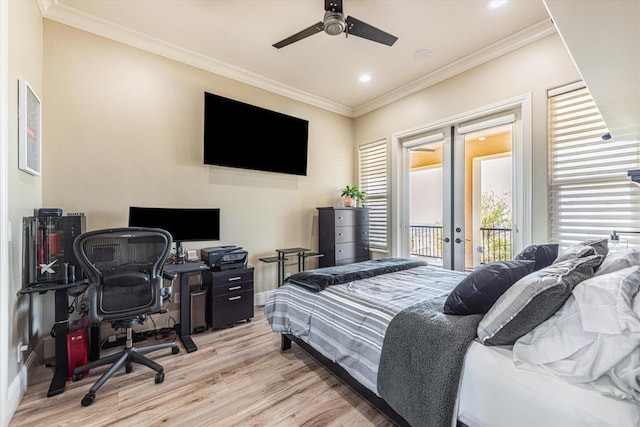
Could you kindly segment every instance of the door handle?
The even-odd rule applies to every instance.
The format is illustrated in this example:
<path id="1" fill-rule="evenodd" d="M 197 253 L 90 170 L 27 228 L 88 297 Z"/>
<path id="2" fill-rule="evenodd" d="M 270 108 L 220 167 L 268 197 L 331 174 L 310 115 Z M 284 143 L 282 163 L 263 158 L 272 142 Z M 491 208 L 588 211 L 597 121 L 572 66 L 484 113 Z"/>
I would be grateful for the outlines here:
<path id="1" fill-rule="evenodd" d="M 462 242 L 462 239 L 458 238 L 456 238 L 455 240 L 455 244 L 456 243 L 458 244 Z"/>
<path id="2" fill-rule="evenodd" d="M 449 243 L 450 241 L 451 240 L 447 237 L 446 237 L 442 239 L 444 241 L 442 242 Z"/>

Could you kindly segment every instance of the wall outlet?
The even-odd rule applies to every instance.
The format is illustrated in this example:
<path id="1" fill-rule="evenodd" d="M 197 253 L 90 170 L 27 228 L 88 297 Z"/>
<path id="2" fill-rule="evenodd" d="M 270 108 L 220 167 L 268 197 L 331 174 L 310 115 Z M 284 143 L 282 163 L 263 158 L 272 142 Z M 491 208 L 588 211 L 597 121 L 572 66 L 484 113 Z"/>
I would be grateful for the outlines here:
<path id="1" fill-rule="evenodd" d="M 24 342 L 20 341 L 17 346 L 17 361 L 18 363 L 22 363 L 23 361 L 23 352 L 27 350 L 28 349 L 28 345 L 23 345 L 23 343 Z"/>

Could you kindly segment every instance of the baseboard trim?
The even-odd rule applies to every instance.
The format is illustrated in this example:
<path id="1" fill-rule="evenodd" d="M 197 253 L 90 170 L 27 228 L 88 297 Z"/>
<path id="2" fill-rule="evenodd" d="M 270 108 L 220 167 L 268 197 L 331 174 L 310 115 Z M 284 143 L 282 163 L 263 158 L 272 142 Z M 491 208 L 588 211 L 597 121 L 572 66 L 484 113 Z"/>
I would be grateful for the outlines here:
<path id="1" fill-rule="evenodd" d="M 7 395 L 7 402 L 6 413 L 7 419 L 3 421 L 3 425 L 8 425 L 13 415 L 17 409 L 22 398 L 27 391 L 28 383 L 28 373 L 29 369 L 37 359 L 37 354 L 35 348 L 29 355 L 9 387 Z M 41 340 L 36 347 L 42 345 Z"/>
<path id="2" fill-rule="evenodd" d="M 264 306 L 266 303 L 268 299 L 274 291 L 275 290 L 271 290 L 269 291 L 262 292 L 256 293 L 254 295 L 254 305 L 257 306 Z"/>

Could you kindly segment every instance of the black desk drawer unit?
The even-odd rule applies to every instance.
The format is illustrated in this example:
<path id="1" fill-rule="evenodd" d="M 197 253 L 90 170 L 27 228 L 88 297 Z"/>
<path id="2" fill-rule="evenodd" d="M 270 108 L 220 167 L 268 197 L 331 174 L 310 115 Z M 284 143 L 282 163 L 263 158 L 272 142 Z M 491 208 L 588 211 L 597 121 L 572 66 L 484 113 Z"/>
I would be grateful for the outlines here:
<path id="1" fill-rule="evenodd" d="M 212 329 L 225 327 L 244 320 L 250 321 L 254 315 L 254 307 L 253 266 L 248 268 L 223 271 L 212 271 L 210 274 L 211 281 L 209 291 L 208 318 Z"/>
<path id="2" fill-rule="evenodd" d="M 325 255 L 319 261 L 319 266 L 323 267 L 353 263 L 370 259 L 369 244 L 369 210 L 365 208 L 347 208 L 319 207 L 318 211 L 319 215 L 318 223 L 319 229 L 319 252 Z"/>

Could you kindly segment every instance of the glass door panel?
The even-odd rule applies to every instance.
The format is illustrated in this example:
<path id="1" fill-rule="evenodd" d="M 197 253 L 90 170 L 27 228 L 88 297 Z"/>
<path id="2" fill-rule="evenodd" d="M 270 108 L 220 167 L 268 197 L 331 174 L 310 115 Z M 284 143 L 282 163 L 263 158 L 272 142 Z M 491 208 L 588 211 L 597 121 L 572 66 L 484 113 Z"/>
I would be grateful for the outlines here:
<path id="1" fill-rule="evenodd" d="M 411 256 L 425 258 L 430 265 L 442 266 L 444 261 L 443 242 L 443 229 L 444 223 L 443 204 L 444 184 L 443 179 L 444 173 L 443 166 L 444 140 L 413 146 L 409 149 L 410 157 L 410 248 L 409 252 Z"/>
<path id="2" fill-rule="evenodd" d="M 516 116 L 512 114 L 467 125 L 446 127 L 429 135 L 422 135 L 402 143 L 407 174 L 405 196 L 408 202 L 407 231 L 408 237 L 405 242 L 410 256 L 424 258 L 429 264 L 460 271 L 468 271 L 483 264 L 512 258 L 511 240 L 512 230 L 512 185 L 514 174 L 512 169 L 513 121 Z"/>
<path id="3" fill-rule="evenodd" d="M 511 242 L 512 220 L 512 125 L 508 124 L 456 135 L 454 150 L 454 168 L 456 172 L 454 176 L 454 266 L 456 270 L 471 270 L 482 264 L 511 259 L 512 255 Z"/>

